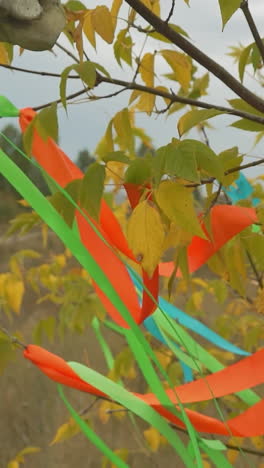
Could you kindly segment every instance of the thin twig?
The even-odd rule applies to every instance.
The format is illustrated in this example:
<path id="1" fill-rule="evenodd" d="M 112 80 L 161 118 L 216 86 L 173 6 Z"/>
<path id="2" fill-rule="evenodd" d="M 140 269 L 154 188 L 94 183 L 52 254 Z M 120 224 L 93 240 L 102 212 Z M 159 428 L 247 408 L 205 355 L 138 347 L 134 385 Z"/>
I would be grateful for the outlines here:
<path id="1" fill-rule="evenodd" d="M 59 78 L 61 78 L 61 74 L 57 73 L 48 72 L 44 71 L 40 71 L 29 69 L 18 67 L 12 65 L 2 64 L 1 62 L 0 67 L 8 69 L 12 71 L 18 71 L 20 72 L 32 74 L 44 76 Z M 78 75 L 69 75 L 68 78 L 73 79 L 80 79 L 80 76 Z"/>
<path id="2" fill-rule="evenodd" d="M 28 346 L 23 343 L 16 337 L 10 334 L 5 328 L 0 326 L 0 331 L 7 336 L 10 340 L 12 344 L 16 344 L 24 349 L 28 348 L 26 347 Z"/>
<path id="3" fill-rule="evenodd" d="M 241 447 L 231 444 L 224 442 L 224 445 L 229 449 L 231 449 L 237 451 L 242 451 L 246 453 L 257 456 L 264 456 L 264 452 L 253 449 L 252 449 Z M 126 408 L 119 408 L 117 409 L 112 409 L 106 410 L 106 414 L 111 414 L 121 412 L 129 412 L 130 410 Z M 171 423 L 170 424 L 170 425 L 173 429 L 188 435 L 188 431 L 185 429 L 179 427 Z"/>
<path id="4" fill-rule="evenodd" d="M 227 107 L 218 105 L 213 103 L 209 103 L 176 95 L 176 94 L 149 87 L 142 85 L 113 78 L 104 77 L 97 73 L 98 76 L 97 85 L 103 82 L 123 87 L 126 90 L 137 90 L 158 96 L 167 99 L 171 101 L 170 105 L 175 102 L 176 102 L 200 108 L 209 109 L 215 109 L 225 113 L 247 119 L 264 125 L 264 117 L 259 116 Z M 0 64 L 0 67 L 6 68 L 6 69 L 18 71 L 26 73 L 52 77 L 61 78 L 60 74 L 17 67 L 10 65 Z M 87 92 L 91 88 L 85 88 L 75 93 L 70 95 L 65 99 L 70 100 L 78 96 Z M 35 110 L 39 110 L 52 104 L 54 101 L 53 101 L 33 108 Z M 67 79 L 74 79 L 79 78 L 79 75 L 70 75 Z M 60 103 L 62 99 L 57 99 L 55 102 Z M 66 53 L 70 52 L 63 47 Z M 164 111 L 159 111 L 159 113 L 164 113 Z"/>
<path id="5" fill-rule="evenodd" d="M 241 3 L 240 7 L 245 17 L 252 34 L 259 51 L 263 62 L 264 64 L 264 45 L 261 38 L 253 18 L 249 9 L 248 2 L 248 0 L 243 0 Z"/>
<path id="6" fill-rule="evenodd" d="M 227 107 L 205 102 L 176 95 L 172 93 L 149 87 L 135 83 L 129 82 L 123 80 L 112 78 L 104 77 L 100 75 L 97 84 L 98 85 L 101 83 L 107 83 L 119 86 L 121 86 L 127 90 L 137 90 L 158 96 L 167 99 L 171 101 L 206 109 L 215 109 L 230 115 L 238 116 L 264 125 L 264 117 L 263 117 L 238 110 Z M 33 108 L 35 110 L 39 110 L 46 107 L 50 105 L 54 102 L 60 103 L 62 99 L 57 99 L 56 101 L 52 101 Z M 85 93 L 91 88 L 84 88 L 78 92 L 77 96 Z M 70 95 L 65 99 L 70 100 L 76 97 L 75 93 Z"/>
<path id="7" fill-rule="evenodd" d="M 79 59 L 70 51 L 66 48 L 57 42 L 54 44 L 59 48 L 65 53 L 69 56 L 77 63 L 79 63 Z"/>
<path id="8" fill-rule="evenodd" d="M 204 53 L 184 37 L 172 28 L 164 21 L 156 15 L 139 0 L 125 0 L 128 5 L 129 5 L 158 32 L 168 39 L 174 44 L 213 74 L 230 89 L 245 101 L 259 111 L 264 112 L 264 100 L 263 100 L 244 86 L 230 74 L 227 70 Z"/>
<path id="9" fill-rule="evenodd" d="M 249 251 L 247 250 L 246 249 L 246 253 L 251 267 L 253 271 L 260 289 L 263 289 L 263 282 L 261 274 L 259 273 L 257 269 L 254 261 Z"/>
<path id="10" fill-rule="evenodd" d="M 170 20 L 174 12 L 175 6 L 175 0 L 172 0 L 172 3 L 170 11 L 167 18 L 166 18 L 165 22 L 168 23 L 169 23 Z"/>
<path id="11" fill-rule="evenodd" d="M 99 400 L 100 402 L 100 398 L 97 396 L 93 401 L 93 402 L 86 407 L 79 411 L 79 415 L 82 416 L 83 416 L 89 412 L 95 405 Z"/>
<path id="12" fill-rule="evenodd" d="M 264 158 L 262 158 L 257 161 L 256 161 L 232 168 L 224 172 L 224 175 L 228 175 L 235 172 L 259 165 L 264 163 Z M 201 185 L 204 185 L 209 183 L 213 183 L 216 179 L 215 177 L 209 177 L 211 178 L 203 179 L 199 182 L 201 183 L 194 183 L 184 185 L 187 187 L 197 187 Z"/>

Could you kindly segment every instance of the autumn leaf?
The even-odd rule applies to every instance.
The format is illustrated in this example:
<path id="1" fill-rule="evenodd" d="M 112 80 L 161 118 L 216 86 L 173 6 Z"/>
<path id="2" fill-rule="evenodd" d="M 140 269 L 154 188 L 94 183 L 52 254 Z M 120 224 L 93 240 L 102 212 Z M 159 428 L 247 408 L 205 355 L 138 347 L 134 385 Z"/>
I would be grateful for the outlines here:
<path id="1" fill-rule="evenodd" d="M 175 225 L 180 227 L 185 231 L 203 238 L 206 238 L 195 212 L 193 197 L 191 190 L 182 185 L 172 181 L 166 181 L 161 183 L 155 192 L 155 196 L 158 204 L 161 209 L 168 218 L 175 223 Z"/>
<path id="2" fill-rule="evenodd" d="M 142 266 L 148 274 L 151 277 L 160 259 L 163 249 L 163 245 L 165 237 L 164 229 L 158 210 L 146 200 L 137 205 L 129 219 L 127 232 L 129 244 L 136 258 L 141 262 Z"/>

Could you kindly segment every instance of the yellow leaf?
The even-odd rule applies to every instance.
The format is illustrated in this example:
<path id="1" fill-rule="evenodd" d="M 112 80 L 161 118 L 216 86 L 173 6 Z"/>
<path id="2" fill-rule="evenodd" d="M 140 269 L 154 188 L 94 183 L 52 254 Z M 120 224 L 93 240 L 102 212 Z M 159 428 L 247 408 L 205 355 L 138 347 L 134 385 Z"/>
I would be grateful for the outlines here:
<path id="1" fill-rule="evenodd" d="M 50 446 L 60 442 L 62 442 L 66 440 L 71 438 L 80 432 L 80 428 L 78 424 L 71 418 L 67 422 L 61 425 L 58 429 L 53 439 L 49 444 Z"/>
<path id="2" fill-rule="evenodd" d="M 111 12 L 113 27 L 115 31 L 117 21 L 117 17 L 118 17 L 119 10 L 123 2 L 123 0 L 113 0 L 112 6 L 111 8 Z"/>
<path id="3" fill-rule="evenodd" d="M 143 433 L 145 438 L 149 445 L 152 450 L 152 451 L 156 452 L 158 450 L 160 443 L 160 434 L 154 427 L 150 427 L 150 428 L 144 431 Z"/>
<path id="4" fill-rule="evenodd" d="M 126 415 L 126 411 L 118 411 L 123 409 L 122 408 L 121 406 L 113 402 L 105 400 L 101 404 L 99 408 L 98 414 L 100 419 L 102 423 L 106 424 L 112 415 L 119 420 L 123 419 Z M 113 411 L 112 413 L 110 412 Z"/>
<path id="5" fill-rule="evenodd" d="M 135 208 L 128 222 L 128 242 L 137 259 L 139 260 L 150 277 L 153 273 L 160 259 L 162 253 L 164 240 L 165 236 L 164 229 L 160 216 L 156 208 L 155 208 L 147 201 L 143 201 Z"/>
<path id="6" fill-rule="evenodd" d="M 162 50 L 161 53 L 164 58 L 172 69 L 178 82 L 180 83 L 184 91 L 188 91 L 189 86 L 191 78 L 191 71 L 192 67 L 190 61 L 186 55 L 176 51 L 170 50 Z"/>
<path id="7" fill-rule="evenodd" d="M 146 53 L 140 62 L 139 71 L 142 79 L 148 87 L 153 87 L 154 85 L 154 54 L 150 53 Z"/>
<path id="8" fill-rule="evenodd" d="M 182 228 L 185 231 L 203 238 L 207 238 L 206 237 L 201 227 L 195 212 L 192 193 L 188 188 L 173 181 L 165 181 L 161 183 L 156 191 L 155 196 L 158 204 L 166 216 L 178 226 Z"/>
<path id="9" fill-rule="evenodd" d="M 108 8 L 106 6 L 102 5 L 95 8 L 92 13 L 92 24 L 94 28 L 94 29 L 102 38 L 103 39 L 110 44 L 113 42 L 114 36 L 114 29 L 112 21 L 112 17 L 110 12 Z"/>
<path id="10" fill-rule="evenodd" d="M 19 468 L 19 464 L 20 465 L 16 460 L 13 460 L 9 462 L 7 466 L 7 468 Z"/>
<path id="11" fill-rule="evenodd" d="M 10 277 L 6 283 L 5 285 L 5 289 L 6 299 L 9 307 L 17 314 L 19 314 L 22 301 L 24 294 L 24 282 L 13 277 Z"/>
<path id="12" fill-rule="evenodd" d="M 19 468 L 20 464 L 25 462 L 25 455 L 39 452 L 41 450 L 39 447 L 29 446 L 27 447 L 26 447 L 16 454 L 16 457 L 8 463 L 7 468 Z"/>
<path id="13" fill-rule="evenodd" d="M 208 461 L 204 460 L 203 461 L 203 468 L 211 468 L 212 466 Z"/>
<path id="14" fill-rule="evenodd" d="M 24 457 L 25 455 L 39 452 L 41 449 L 40 447 L 30 446 L 23 448 L 17 455 L 16 458 Z"/>
<path id="15" fill-rule="evenodd" d="M 10 63 L 10 62 L 7 50 L 4 43 L 0 43 L 0 64 L 9 65 Z"/>
<path id="16" fill-rule="evenodd" d="M 149 115 L 151 115 L 155 102 L 156 96 L 152 94 L 148 93 L 141 93 L 140 99 L 139 100 L 135 107 L 139 110 L 145 112 Z"/>
<path id="17" fill-rule="evenodd" d="M 131 119 L 130 121 L 131 115 L 132 114 L 128 111 L 127 107 L 116 114 L 113 119 L 113 123 L 115 130 L 117 134 L 117 141 L 121 149 L 127 149 L 132 152 L 134 141 L 132 132 Z"/>
<path id="18" fill-rule="evenodd" d="M 252 437 L 251 440 L 255 447 L 260 450 L 264 448 L 264 442 L 263 437 L 259 436 L 254 436 L 256 437 Z"/>
<path id="19" fill-rule="evenodd" d="M 119 457 L 126 462 L 128 458 L 128 450 L 126 449 L 116 449 L 118 450 L 114 450 L 114 453 Z M 111 464 L 111 468 L 118 468 L 115 464 Z"/>
<path id="20" fill-rule="evenodd" d="M 239 451 L 234 450 L 230 449 L 228 450 L 227 451 L 227 458 L 229 462 L 233 465 L 236 461 L 238 457 L 239 453 Z"/>
<path id="21" fill-rule="evenodd" d="M 165 369 L 167 368 L 171 361 L 171 356 L 162 352 L 158 350 L 154 352 L 161 366 Z"/>
<path id="22" fill-rule="evenodd" d="M 169 91 L 167 87 L 163 86 L 157 86 L 154 88 L 158 91 L 166 93 L 170 94 L 169 93 Z M 171 102 L 171 100 L 165 97 L 163 97 L 164 100 L 166 105 L 168 106 Z"/>
<path id="23" fill-rule="evenodd" d="M 94 48 L 96 48 L 96 42 L 95 33 L 92 21 L 92 17 L 93 11 L 91 10 L 87 10 L 87 12 L 84 17 L 83 26 L 83 31 L 87 38 Z"/>
<path id="24" fill-rule="evenodd" d="M 160 4 L 159 0 L 141 0 L 144 5 L 148 8 L 155 14 L 158 16 L 160 16 Z"/>

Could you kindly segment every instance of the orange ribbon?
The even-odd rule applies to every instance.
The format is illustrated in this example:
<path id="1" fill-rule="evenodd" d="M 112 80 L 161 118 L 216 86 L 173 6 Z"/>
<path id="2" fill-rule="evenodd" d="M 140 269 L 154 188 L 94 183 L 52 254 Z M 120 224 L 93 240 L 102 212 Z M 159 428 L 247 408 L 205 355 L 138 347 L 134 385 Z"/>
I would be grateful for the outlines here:
<path id="1" fill-rule="evenodd" d="M 124 264 L 110 247 L 100 238 L 86 219 L 77 210 L 76 217 L 82 242 L 107 276 L 135 320 L 138 324 L 144 321 L 148 316 L 152 314 L 156 307 L 155 303 L 158 299 L 158 283 L 159 279 L 158 270 L 158 266 L 151 279 L 143 269 L 143 281 L 145 285 L 143 296 L 142 306 L 140 306 L 133 283 Z M 83 173 L 66 155 L 50 137 L 45 142 L 34 128 L 32 150 L 32 152 L 35 158 L 43 169 L 61 186 L 64 187 L 74 180 L 83 178 Z M 98 223 L 86 214 L 89 219 L 109 244 L 119 250 L 120 252 L 136 262 L 133 254 L 128 245 L 125 237 L 118 221 L 106 202 L 102 199 Z M 120 326 L 127 327 L 127 324 L 117 309 L 111 303 L 97 285 L 94 286 L 101 300 L 107 311 L 114 321 Z M 29 108 L 20 110 L 19 122 L 23 133 L 36 115 L 36 112 Z M 151 299 L 147 291 L 150 291 L 155 300 Z"/>
<path id="2" fill-rule="evenodd" d="M 182 385 L 166 391 L 173 405 L 178 408 L 179 401 L 183 404 L 211 400 L 256 386 L 264 382 L 264 349 L 263 349 L 222 370 L 193 382 Z M 224 422 L 188 409 L 184 410 L 197 431 L 215 434 L 230 435 L 245 437 L 252 437 L 264 434 L 264 400 L 261 400 L 238 416 Z M 53 380 L 65 385 L 94 395 L 103 397 L 107 395 L 81 379 L 63 359 L 36 345 L 28 345 L 24 352 L 24 357 L 32 361 L 44 373 Z M 171 422 L 180 427 L 185 427 L 184 423 L 160 403 L 153 393 L 145 394 L 133 393 Z"/>

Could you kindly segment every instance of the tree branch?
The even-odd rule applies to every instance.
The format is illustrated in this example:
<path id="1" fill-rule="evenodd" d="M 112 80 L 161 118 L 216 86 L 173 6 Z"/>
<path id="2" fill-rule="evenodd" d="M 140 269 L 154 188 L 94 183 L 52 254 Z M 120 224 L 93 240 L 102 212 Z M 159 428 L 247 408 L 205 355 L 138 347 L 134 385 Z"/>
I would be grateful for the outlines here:
<path id="1" fill-rule="evenodd" d="M 213 74 L 230 89 L 253 107 L 262 112 L 264 112 L 264 101 L 245 87 L 237 80 L 224 68 L 192 44 L 184 37 L 171 28 L 167 23 L 168 22 L 162 20 L 148 9 L 140 0 L 125 0 L 128 5 L 129 5 L 157 31 L 165 37 Z"/>
<path id="2" fill-rule="evenodd" d="M 263 117 L 246 112 L 215 104 L 188 98 L 176 95 L 176 94 L 149 87 L 132 82 L 111 78 L 105 77 L 97 73 L 98 77 L 97 85 L 103 82 L 123 87 L 122 92 L 126 90 L 137 90 L 158 96 L 170 100 L 172 104 L 175 102 L 200 108 L 209 109 L 216 109 L 227 114 L 236 116 L 250 120 L 264 125 L 264 117 Z M 12 65 L 0 64 L 1 67 L 11 70 L 32 74 L 57 78 L 61 78 L 61 74 L 35 70 L 18 67 Z M 67 100 L 75 99 L 74 98 L 86 93 L 91 88 L 83 88 L 83 89 L 66 97 Z M 39 110 L 50 105 L 54 102 L 61 103 L 61 98 L 56 100 L 33 108 L 35 111 Z M 67 79 L 79 79 L 79 75 L 69 75 Z M 105 97 L 111 97 L 111 93 Z M 103 97 L 98 97 L 98 99 L 102 99 Z"/>
<path id="3" fill-rule="evenodd" d="M 241 3 L 240 7 L 245 17 L 252 34 L 260 53 L 263 62 L 264 64 L 264 45 L 260 36 L 257 28 L 248 6 L 248 0 L 243 0 Z"/>
<path id="4" fill-rule="evenodd" d="M 264 125 L 264 117 L 263 117 L 246 112 L 215 104 L 183 97 L 167 92 L 135 83 L 117 79 L 113 78 L 104 77 L 99 74 L 99 79 L 97 85 L 101 83 L 107 83 L 119 86 L 126 88 L 122 91 L 129 90 L 137 90 L 158 96 L 164 98 L 169 99 L 172 103 L 176 102 L 200 108 L 209 109 L 215 109 L 232 116 L 236 116 L 247 119 L 251 121 L 259 123 Z M 83 89 L 75 93 L 68 95 L 66 99 L 67 101 L 86 93 L 91 88 L 83 88 Z M 36 111 L 49 106 L 54 102 L 61 103 L 61 98 L 35 107 L 34 108 Z M 53 74 L 49 74 L 49 76 L 58 76 Z M 9 66 L 5 66 L 5 68 L 8 68 L 13 69 Z M 27 71 L 24 69 L 20 69 L 20 71 Z M 75 78 L 75 76 L 71 76 L 68 78 Z M 38 73 L 42 74 L 43 72 Z M 31 73 L 30 71 L 27 72 Z"/>
<path id="5" fill-rule="evenodd" d="M 249 163 L 236 167 L 230 169 L 224 172 L 224 175 L 228 175 L 238 171 L 243 170 L 248 168 L 253 167 L 260 165 L 264 163 L 264 158 L 260 158 L 259 160 Z M 214 177 L 209 177 L 211 178 L 203 179 L 199 182 L 201 183 L 195 183 L 187 184 L 184 186 L 189 187 L 196 187 L 210 183 L 212 183 L 217 179 Z"/>

